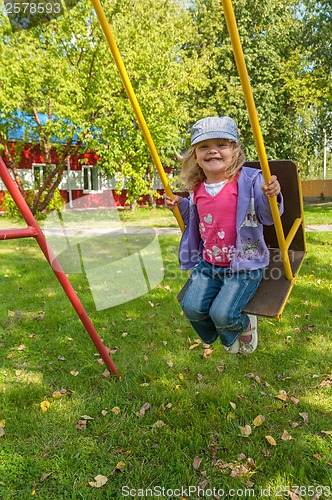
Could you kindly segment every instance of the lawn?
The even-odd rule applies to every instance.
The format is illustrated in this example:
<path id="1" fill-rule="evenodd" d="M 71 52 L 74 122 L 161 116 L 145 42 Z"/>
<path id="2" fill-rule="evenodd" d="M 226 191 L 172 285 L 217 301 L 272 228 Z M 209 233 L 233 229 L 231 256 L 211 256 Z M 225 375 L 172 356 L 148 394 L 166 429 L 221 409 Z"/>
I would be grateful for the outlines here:
<path id="1" fill-rule="evenodd" d="M 332 498 L 332 369 L 331 365 L 332 291 L 332 233 L 307 233 L 308 253 L 280 322 L 259 318 L 260 341 L 258 350 L 252 356 L 228 355 L 217 342 L 209 349 L 196 341 L 196 335 L 180 311 L 176 296 L 186 279 L 186 273 L 178 271 L 177 254 L 179 235 L 164 235 L 159 237 L 164 266 L 164 280 L 148 293 L 136 299 L 112 308 L 96 311 L 88 281 L 81 275 L 71 275 L 70 279 L 97 330 L 112 353 L 112 358 L 122 376 L 118 379 L 110 375 L 35 242 L 28 240 L 0 241 L 0 313 L 3 318 L 0 331 L 0 499 L 84 499 L 163 496 L 167 498 L 248 498 Z"/>
<path id="2" fill-rule="evenodd" d="M 305 223 L 306 225 L 317 224 L 332 224 L 332 203 L 331 202 L 327 203 L 323 203 L 312 205 L 307 205 L 304 207 Z"/>
<path id="3" fill-rule="evenodd" d="M 162 206 L 158 206 L 155 210 L 148 207 L 142 207 L 134 211 L 128 209 L 108 210 L 110 209 L 79 211 L 67 212 L 68 222 L 73 225 L 88 225 L 99 228 L 109 227 L 120 221 L 128 225 L 132 224 L 143 225 L 146 227 L 179 227 L 171 211 Z M 332 224 L 332 202 L 328 203 L 320 203 L 312 205 L 309 204 L 304 207 L 305 225 L 318 224 Z M 9 221 L 6 217 L 0 215 L 0 229 L 12 227 L 25 227 L 24 221 L 16 220 Z"/>

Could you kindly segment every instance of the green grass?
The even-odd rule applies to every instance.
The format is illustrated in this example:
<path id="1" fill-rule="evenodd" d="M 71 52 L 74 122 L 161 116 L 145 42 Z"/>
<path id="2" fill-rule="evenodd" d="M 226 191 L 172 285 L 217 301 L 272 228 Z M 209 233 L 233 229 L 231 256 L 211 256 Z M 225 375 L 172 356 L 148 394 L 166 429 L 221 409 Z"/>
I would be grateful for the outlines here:
<path id="1" fill-rule="evenodd" d="M 113 226 L 120 222 L 129 225 L 133 224 L 138 225 L 140 224 L 146 227 L 178 227 L 177 221 L 170 210 L 164 207 L 157 207 L 155 210 L 148 207 L 141 207 L 134 211 L 127 209 L 110 210 L 106 209 L 100 210 L 93 210 L 66 212 L 66 223 L 74 225 L 82 225 L 97 228 L 103 228 Z M 318 224 L 328 224 L 332 223 L 332 202 L 328 203 L 319 203 L 311 205 L 309 204 L 304 207 L 305 221 L 305 225 Z M 8 220 L 5 216 L 0 216 L 0 229 L 20 227 L 24 227 L 25 223 L 21 220 Z M 41 222 L 42 227 L 45 222 Z"/>
<path id="2" fill-rule="evenodd" d="M 125 304 L 101 311 L 95 310 L 87 281 L 80 274 L 69 277 L 106 346 L 116 351 L 112 357 L 121 375 L 120 379 L 102 376 L 106 366 L 98 362 L 100 357 L 34 240 L 0 241 L 0 312 L 2 319 L 0 330 L 0 420 L 5 420 L 5 433 L 0 439 L 0 497 L 6 500 L 36 497 L 44 499 L 90 499 L 121 498 L 131 489 L 142 496 L 138 489 L 164 488 L 169 490 L 167 498 L 177 498 L 170 490 L 202 486 L 208 480 L 206 489 L 224 489 L 226 498 L 252 498 L 251 487 L 258 499 L 263 488 L 271 498 L 290 498 L 282 493 L 285 486 L 300 485 L 302 493 L 324 489 L 321 498 L 331 498 L 332 415 L 331 330 L 332 233 L 307 233 L 308 253 L 280 323 L 266 318 L 259 321 L 260 344 L 255 354 L 245 357 L 228 355 L 217 342 L 212 347 L 213 353 L 204 359 L 202 346 L 188 349 L 197 337 L 181 313 L 176 296 L 186 279 L 186 273 L 178 271 L 177 254 L 179 236 L 160 236 L 165 272 L 163 283 L 147 294 Z M 88 485 L 99 474 L 108 477 L 108 482 L 98 490 Z M 83 430 L 76 427 L 83 415 L 91 416 Z M 248 437 L 241 436 L 240 428 L 250 424 L 252 431 Z M 136 415 L 145 402 L 151 406 L 143 416 Z M 40 402 L 50 401 L 48 412 L 41 412 Z M 256 428 L 253 421 L 260 414 L 266 419 Z M 198 470 L 193 467 L 194 457 L 202 459 Z M 264 436 L 273 436 L 277 446 L 270 445 Z M 293 437 L 290 441 L 281 439 L 285 430 Z M 281 390 L 287 395 L 285 400 L 278 399 Z M 59 398 L 53 397 L 60 389 L 64 394 Z M 248 472 L 241 477 L 235 476 L 240 470 Z M 199 498 L 192 489 L 190 499 Z"/>
<path id="3" fill-rule="evenodd" d="M 332 224 L 332 202 L 328 203 L 324 203 L 312 205 L 307 205 L 304 207 L 305 223 L 306 225 L 317 224 Z"/>

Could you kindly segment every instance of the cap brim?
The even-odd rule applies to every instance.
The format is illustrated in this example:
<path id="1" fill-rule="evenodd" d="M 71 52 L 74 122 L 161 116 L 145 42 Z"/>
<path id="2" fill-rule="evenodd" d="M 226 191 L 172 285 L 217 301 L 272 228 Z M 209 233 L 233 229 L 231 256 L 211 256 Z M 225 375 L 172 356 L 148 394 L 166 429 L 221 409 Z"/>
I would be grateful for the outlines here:
<path id="1" fill-rule="evenodd" d="M 226 139 L 234 142 L 237 143 L 237 138 L 230 134 L 221 132 L 222 131 L 218 131 L 214 132 L 207 132 L 203 133 L 196 137 L 191 141 L 191 146 L 195 145 L 200 142 L 211 139 Z"/>

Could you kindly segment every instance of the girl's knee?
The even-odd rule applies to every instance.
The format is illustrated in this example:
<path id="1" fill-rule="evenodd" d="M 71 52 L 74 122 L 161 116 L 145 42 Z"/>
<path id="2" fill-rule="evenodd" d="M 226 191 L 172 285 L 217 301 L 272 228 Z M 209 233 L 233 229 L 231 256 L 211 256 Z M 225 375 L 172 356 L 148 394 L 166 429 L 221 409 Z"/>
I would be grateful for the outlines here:
<path id="1" fill-rule="evenodd" d="M 180 305 L 185 315 L 189 320 L 194 321 L 200 320 L 208 315 L 208 311 L 202 311 L 200 307 L 196 304 L 192 302 L 184 300 L 180 303 Z"/>
<path id="2" fill-rule="evenodd" d="M 236 323 L 238 318 L 234 317 L 234 315 L 225 311 L 223 311 L 219 309 L 213 309 L 211 308 L 210 312 L 210 316 L 217 328 L 224 329 L 232 328 L 234 324 L 235 323 Z"/>

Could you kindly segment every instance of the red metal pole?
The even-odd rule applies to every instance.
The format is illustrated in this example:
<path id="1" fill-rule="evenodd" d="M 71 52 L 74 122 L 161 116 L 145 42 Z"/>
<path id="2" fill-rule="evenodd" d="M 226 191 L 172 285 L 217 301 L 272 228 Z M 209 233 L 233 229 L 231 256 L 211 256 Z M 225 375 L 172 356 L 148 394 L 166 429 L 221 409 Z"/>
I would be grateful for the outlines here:
<path id="1" fill-rule="evenodd" d="M 36 237 L 37 233 L 33 227 L 26 227 L 28 228 L 16 229 L 9 229 L 1 230 L 0 233 L 0 240 L 14 239 L 21 238 L 32 237 Z"/>
<path id="2" fill-rule="evenodd" d="M 95 345 L 103 360 L 110 369 L 112 374 L 118 376 L 119 373 L 99 336 L 65 273 L 52 250 L 48 244 L 44 235 L 38 223 L 31 212 L 25 200 L 14 181 L 10 175 L 6 166 L 0 157 L 0 176 L 16 204 L 29 227 L 24 230 L 9 230 L 0 232 L 0 239 L 6 239 L 1 237 L 1 233 L 14 234 L 13 231 L 19 232 L 17 237 L 25 237 L 23 231 L 26 231 L 26 236 L 34 236 L 43 253 L 59 281 L 91 339 Z"/>

